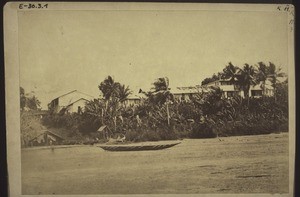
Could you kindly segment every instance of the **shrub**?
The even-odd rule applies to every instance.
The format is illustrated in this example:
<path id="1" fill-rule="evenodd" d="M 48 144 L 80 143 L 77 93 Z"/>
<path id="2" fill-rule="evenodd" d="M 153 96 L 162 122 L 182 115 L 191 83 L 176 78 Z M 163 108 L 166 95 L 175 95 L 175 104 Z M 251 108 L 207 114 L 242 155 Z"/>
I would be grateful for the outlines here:
<path id="1" fill-rule="evenodd" d="M 217 136 L 217 135 L 214 130 L 212 126 L 210 126 L 208 122 L 203 122 L 205 123 L 198 123 L 194 124 L 192 130 L 189 135 L 190 138 L 213 138 Z"/>
<path id="2" fill-rule="evenodd" d="M 84 114 L 82 115 L 75 113 L 71 114 L 62 114 L 64 115 L 56 114 L 49 114 L 45 116 L 42 120 L 42 122 L 45 126 L 57 128 L 63 128 L 76 132 L 78 131 L 84 134 L 89 134 L 89 133 L 97 131 L 97 130 L 100 126 L 100 120 L 97 118 L 88 114 Z"/>

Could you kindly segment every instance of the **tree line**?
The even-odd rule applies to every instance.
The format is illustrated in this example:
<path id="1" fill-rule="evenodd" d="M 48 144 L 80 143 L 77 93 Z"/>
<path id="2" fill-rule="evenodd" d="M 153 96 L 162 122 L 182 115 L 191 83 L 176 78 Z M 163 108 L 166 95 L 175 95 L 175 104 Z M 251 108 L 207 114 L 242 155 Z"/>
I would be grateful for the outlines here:
<path id="1" fill-rule="evenodd" d="M 258 62 L 258 64 L 253 66 L 246 63 L 242 68 L 236 66 L 229 62 L 225 67 L 222 72 L 218 72 L 217 74 L 213 74 L 212 77 L 206 78 L 201 82 L 201 85 L 205 85 L 214 81 L 222 79 L 226 79 L 239 87 L 243 91 L 246 98 L 248 98 L 249 94 L 250 86 L 259 84 L 261 82 L 261 87 L 264 93 L 265 91 L 266 84 L 267 80 L 269 80 L 275 92 L 279 82 L 277 78 L 286 77 L 286 75 L 280 67 L 276 67 L 275 63 L 270 62 L 267 64 L 263 62 Z M 275 98 L 276 100 L 276 95 Z"/>
<path id="2" fill-rule="evenodd" d="M 165 77 L 158 78 L 153 82 L 150 91 L 146 91 L 140 90 L 145 96 L 138 105 L 130 106 L 126 105 L 126 99 L 132 92 L 129 87 L 116 81 L 113 77 L 109 76 L 104 79 L 97 87 L 104 97 L 96 99 L 87 103 L 83 114 L 50 114 L 43 119 L 43 124 L 49 127 L 55 127 L 68 129 L 74 133 L 81 135 L 104 137 L 96 130 L 101 126 L 105 125 L 110 135 L 117 133 L 121 133 L 125 135 L 127 139 L 131 141 L 162 140 L 184 138 L 197 138 L 223 136 L 263 134 L 275 132 L 284 132 L 288 131 L 288 81 L 279 82 L 278 78 L 286 75 L 272 63 L 268 65 L 260 62 L 256 68 L 247 64 L 246 63 L 242 69 L 230 63 L 226 66 L 220 74 L 219 78 L 228 79 L 238 85 L 245 93 L 245 98 L 237 96 L 227 99 L 222 96 L 222 90 L 217 87 L 210 87 L 208 92 L 199 92 L 190 97 L 190 100 L 181 102 L 174 99 L 169 87 L 169 79 Z M 249 98 L 249 86 L 262 81 L 262 87 L 268 79 L 270 80 L 275 90 L 274 97 L 256 98 Z"/>

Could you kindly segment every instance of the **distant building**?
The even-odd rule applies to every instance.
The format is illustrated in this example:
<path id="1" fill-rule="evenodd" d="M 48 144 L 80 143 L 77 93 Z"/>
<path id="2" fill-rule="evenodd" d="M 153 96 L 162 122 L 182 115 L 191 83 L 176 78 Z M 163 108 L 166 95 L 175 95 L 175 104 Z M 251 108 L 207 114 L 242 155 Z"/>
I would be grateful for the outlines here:
<path id="1" fill-rule="evenodd" d="M 70 92 L 60 96 L 54 99 L 48 104 L 50 110 L 51 109 L 52 109 L 54 113 L 58 113 L 62 111 L 62 110 L 66 113 L 80 113 L 84 111 L 84 109 L 86 102 L 87 102 L 94 99 L 94 97 L 76 90 Z"/>
<path id="2" fill-rule="evenodd" d="M 130 95 L 124 100 L 123 104 L 126 106 L 134 106 L 140 104 L 143 98 L 144 100 L 145 96 L 145 95 L 141 93 L 139 93 L 135 95 Z"/>
<path id="3" fill-rule="evenodd" d="M 199 87 L 195 86 L 190 86 L 186 87 L 177 87 L 173 89 L 171 89 L 171 93 L 173 94 L 174 100 L 182 102 L 180 101 L 189 101 L 191 97 L 192 96 L 202 91 Z"/>
<path id="4" fill-rule="evenodd" d="M 246 97 L 244 96 L 244 92 L 233 82 L 229 80 L 225 79 L 221 79 L 213 82 L 211 82 L 202 86 L 203 87 L 209 87 L 214 86 L 219 87 L 222 91 L 225 98 L 236 96 Z M 258 98 L 264 96 L 262 95 L 269 96 L 273 96 L 274 94 L 274 90 L 269 81 L 266 81 L 265 87 L 263 89 L 262 82 L 256 85 L 251 85 L 249 91 L 249 97 L 251 97 Z"/>
<path id="5" fill-rule="evenodd" d="M 33 110 L 29 111 L 23 111 L 22 114 L 24 116 L 28 116 L 37 117 L 41 119 L 46 115 L 48 111 L 46 110 Z"/>
<path id="6" fill-rule="evenodd" d="M 219 87 L 223 93 L 223 96 L 226 98 L 236 96 L 243 96 L 243 92 L 241 91 L 240 91 L 239 87 L 229 80 L 223 79 L 219 79 L 221 80 L 217 80 L 204 85 L 201 87 L 213 87 L 211 86 Z"/>
<path id="7" fill-rule="evenodd" d="M 63 142 L 64 138 L 61 136 L 60 135 L 48 130 L 44 130 L 43 132 L 33 138 L 29 140 L 28 145 L 31 146 L 39 146 L 56 145 L 61 144 Z"/>

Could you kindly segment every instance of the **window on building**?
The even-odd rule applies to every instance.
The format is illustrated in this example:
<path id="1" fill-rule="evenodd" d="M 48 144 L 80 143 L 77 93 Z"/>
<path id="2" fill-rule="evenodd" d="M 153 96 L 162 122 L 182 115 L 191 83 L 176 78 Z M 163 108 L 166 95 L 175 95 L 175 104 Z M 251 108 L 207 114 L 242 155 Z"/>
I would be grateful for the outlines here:
<path id="1" fill-rule="evenodd" d="M 265 90 L 265 95 L 268 96 L 272 96 L 274 92 L 272 91 L 274 90 L 268 89 Z"/>
<path id="2" fill-rule="evenodd" d="M 228 91 L 227 93 L 227 97 L 233 97 L 234 96 L 234 92 L 232 91 Z"/>
<path id="3" fill-rule="evenodd" d="M 181 96 L 180 101 L 185 101 L 185 95 L 184 92 Z"/>
<path id="4" fill-rule="evenodd" d="M 251 94 L 253 97 L 257 97 L 262 96 L 262 90 L 251 90 Z"/>
<path id="5" fill-rule="evenodd" d="M 82 114 L 82 110 L 81 106 L 78 106 L 77 112 L 78 114 Z"/>
<path id="6" fill-rule="evenodd" d="M 238 92 L 236 91 L 227 91 L 227 97 L 231 97 L 238 96 Z"/>
<path id="7" fill-rule="evenodd" d="M 53 104 L 54 106 L 58 106 L 59 102 L 59 99 L 58 98 L 54 100 Z"/>

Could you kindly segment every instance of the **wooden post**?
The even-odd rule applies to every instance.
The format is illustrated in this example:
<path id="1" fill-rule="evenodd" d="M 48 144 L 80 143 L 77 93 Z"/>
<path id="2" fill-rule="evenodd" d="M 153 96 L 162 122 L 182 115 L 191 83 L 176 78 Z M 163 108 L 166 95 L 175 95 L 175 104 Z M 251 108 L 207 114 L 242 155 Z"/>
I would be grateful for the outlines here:
<path id="1" fill-rule="evenodd" d="M 168 102 L 169 104 L 168 99 L 166 103 L 167 115 L 167 120 L 169 126 L 170 124 L 170 117 L 169 113 Z"/>
<path id="2" fill-rule="evenodd" d="M 116 134 L 116 117 L 113 117 L 114 123 L 114 131 Z"/>
<path id="3" fill-rule="evenodd" d="M 103 126 L 103 120 L 104 112 L 102 107 L 101 112 L 101 123 Z"/>

